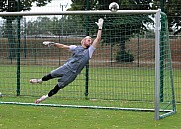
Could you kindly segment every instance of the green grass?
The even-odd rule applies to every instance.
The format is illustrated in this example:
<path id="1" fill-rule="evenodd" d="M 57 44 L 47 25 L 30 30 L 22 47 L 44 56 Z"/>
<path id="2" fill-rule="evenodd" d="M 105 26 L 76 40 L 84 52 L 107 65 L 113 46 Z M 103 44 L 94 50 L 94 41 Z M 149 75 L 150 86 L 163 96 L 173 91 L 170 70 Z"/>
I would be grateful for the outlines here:
<path id="1" fill-rule="evenodd" d="M 137 69 L 114 68 L 91 68 L 89 71 L 90 74 L 89 79 L 90 79 L 89 84 L 89 98 L 95 101 L 89 101 L 85 100 L 85 94 L 84 96 L 85 88 L 85 71 L 83 70 L 82 72 L 73 83 L 66 87 L 63 91 L 60 92 L 55 96 L 62 97 L 57 99 L 49 99 L 43 103 L 59 104 L 61 99 L 61 104 L 85 105 L 97 106 L 116 107 L 131 107 L 135 108 L 142 107 L 153 108 L 153 104 L 147 103 L 141 102 L 143 103 L 136 103 L 134 102 L 143 99 L 140 101 L 153 101 L 154 83 L 153 77 L 154 73 L 153 70 L 146 71 L 143 69 Z M 3 97 L 3 101 L 10 101 L 21 102 L 23 101 L 28 103 L 32 103 L 36 98 L 48 93 L 51 88 L 57 83 L 56 79 L 46 82 L 42 85 L 29 85 L 29 78 L 40 78 L 44 74 L 45 74 L 53 69 L 49 67 L 35 66 L 28 67 L 23 65 L 21 68 L 21 96 L 26 95 L 33 96 L 32 98 L 28 99 L 22 97 L 20 98 Z M 9 94 L 15 96 L 16 94 L 16 74 L 12 74 L 13 72 L 15 73 L 16 68 L 11 66 L 7 67 L 3 66 L 1 71 L 6 70 L 3 73 L 4 79 L 3 79 L 6 88 L 2 88 L 5 86 L 2 83 L 0 86 L 1 92 L 5 94 Z M 150 80 L 148 82 L 143 80 Z"/>
<path id="2" fill-rule="evenodd" d="M 91 109 L 75 108 L 68 108 L 48 107 L 32 106 L 12 105 L 6 105 L 0 104 L 0 128 L 3 129 L 181 129 L 180 117 L 181 119 L 181 105 L 177 104 L 177 113 L 173 115 L 157 121 L 154 120 L 153 116 L 154 116 L 152 112 L 142 112 L 126 111 L 104 110 L 100 109 L 100 110 Z"/>
<path id="3" fill-rule="evenodd" d="M 41 106 L 9 105 L 0 104 L 0 129 L 9 129 L 13 128 L 23 129 L 27 128 L 40 129 L 50 128 L 55 129 L 73 128 L 82 129 L 135 129 L 151 129 L 156 128 L 160 129 L 181 128 L 180 122 L 176 119 L 181 117 L 179 110 L 181 109 L 181 105 L 177 105 L 177 113 L 158 121 L 154 121 L 154 112 L 125 111 L 96 109 L 74 108 L 50 107 Z M 114 68 L 109 67 L 105 68 L 90 68 L 89 96 L 90 100 L 85 100 L 85 71 L 82 72 L 75 81 L 57 94 L 54 97 L 50 98 L 43 102 L 45 104 L 56 104 L 79 105 L 104 106 L 108 107 L 112 106 L 119 107 L 144 108 L 154 108 L 153 98 L 154 96 L 154 73 L 153 69 L 147 70 L 143 68 L 138 69 L 120 68 Z M 41 85 L 29 85 L 29 78 L 39 78 L 53 69 L 52 67 L 32 66 L 21 66 L 21 96 L 17 97 L 16 94 L 16 66 L 0 66 L 0 74 L 3 78 L 0 83 L 0 88 L 1 92 L 10 95 L 0 98 L 0 102 L 19 102 L 34 103 L 34 100 L 44 94 L 47 94 L 52 87 L 57 83 L 56 79 L 46 82 Z M 179 84 L 176 84 L 176 93 L 180 92 Z M 181 73 L 178 69 L 177 74 Z M 147 101 L 153 101 L 151 103 Z"/>

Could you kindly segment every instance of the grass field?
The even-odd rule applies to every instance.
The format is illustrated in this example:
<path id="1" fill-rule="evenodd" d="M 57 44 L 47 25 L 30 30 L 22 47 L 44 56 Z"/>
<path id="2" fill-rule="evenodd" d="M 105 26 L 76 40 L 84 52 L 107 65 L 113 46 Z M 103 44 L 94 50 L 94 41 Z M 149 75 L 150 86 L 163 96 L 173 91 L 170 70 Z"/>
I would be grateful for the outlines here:
<path id="1" fill-rule="evenodd" d="M 142 112 L 126 111 L 104 110 L 100 109 L 100 110 L 91 109 L 75 108 L 68 108 L 48 107 L 32 106 L 10 105 L 6 105 L 0 104 L 0 128 L 3 129 L 181 129 L 180 117 L 181 119 L 181 106 L 179 103 L 177 106 L 177 113 L 173 115 L 157 121 L 155 121 L 153 117 L 153 113 L 149 112 Z"/>
<path id="2" fill-rule="evenodd" d="M 61 97 L 61 104 L 67 104 L 67 103 L 75 105 L 85 105 L 113 107 L 118 107 L 123 106 L 136 108 L 141 107 L 153 108 L 153 104 L 148 103 L 151 101 L 153 102 L 154 96 L 154 71 L 151 69 L 146 71 L 145 69 L 136 69 L 114 68 L 108 67 L 110 68 L 91 68 L 89 71 L 89 80 L 90 78 L 89 85 L 89 99 L 93 100 L 95 101 L 85 101 L 85 71 L 83 70 L 81 74 L 77 78 L 76 80 L 56 95 L 57 97 Z M 47 94 L 52 87 L 57 83 L 56 79 L 46 82 L 41 85 L 29 85 L 29 79 L 33 77 L 34 79 L 35 77 L 39 78 L 45 73 L 47 73 L 47 71 L 51 71 L 52 68 L 39 66 L 30 66 L 26 67 L 21 66 L 21 96 L 29 96 L 33 97 L 29 99 L 25 98 L 21 98 L 13 100 L 13 97 L 3 97 L 3 101 L 14 101 L 27 102 L 32 103 L 36 98 L 34 97 L 39 97 L 44 94 Z M 1 70 L 3 74 L 4 79 L 1 83 L 0 88 L 1 92 L 7 95 L 16 96 L 16 74 L 11 74 L 16 72 L 16 67 L 8 66 L 4 67 L 4 65 Z M 58 99 L 49 99 L 44 103 L 60 103 Z M 135 101 L 140 101 L 141 99 L 142 103 L 135 103 Z M 142 101 L 147 101 L 146 104 Z M 63 97 L 66 100 L 62 100 Z"/>
<path id="3" fill-rule="evenodd" d="M 177 113 L 158 121 L 154 120 L 154 112 L 127 111 L 80 108 L 69 108 L 55 107 L 16 105 L 4 104 L 0 104 L 0 129 L 26 129 L 43 129 L 47 128 L 58 129 L 69 129 L 73 128 L 82 129 L 151 129 L 156 128 L 160 129 L 181 128 L 181 124 L 177 118 L 181 118 L 181 105 L 177 104 Z M 73 84 L 71 84 L 58 94 L 54 97 L 42 103 L 46 104 L 49 103 L 86 105 L 99 106 L 116 106 L 118 107 L 153 108 L 154 104 L 148 101 L 153 101 L 154 87 L 154 70 L 152 69 L 147 70 L 143 69 L 115 68 L 107 67 L 109 68 L 91 68 L 89 72 L 90 76 L 90 83 L 89 94 L 90 100 L 85 100 L 84 91 L 85 93 L 85 71 L 82 72 Z M 52 69 L 52 67 L 30 66 L 21 67 L 21 96 L 17 97 L 16 94 L 16 66 L 1 66 L 0 68 L 3 78 L 0 84 L 1 93 L 2 92 L 9 95 L 0 98 L 0 102 L 20 102 L 33 103 L 36 98 L 46 93 L 55 85 L 57 80 L 52 80 L 41 85 L 29 85 L 29 79 L 33 77 L 40 77 Z M 176 83 L 177 93 L 180 92 L 179 85 Z M 140 99 L 142 100 L 140 102 L 134 101 Z"/>
<path id="4" fill-rule="evenodd" d="M 0 129 L 50 129 L 48 128 L 57 129 L 117 129 L 176 129 L 180 129 L 181 127 L 180 121 L 181 115 L 181 105 L 177 103 L 177 113 L 173 115 L 157 121 L 154 120 L 154 113 L 152 112 L 125 111 L 117 110 L 90 109 L 84 108 L 70 108 L 54 107 L 36 106 L 14 105 L 4 104 L 0 104 Z M 83 94 L 84 92 L 83 88 L 70 86 L 65 89 L 65 91 L 75 91 L 69 94 L 70 99 L 60 99 L 56 98 L 50 99 L 43 103 L 77 104 L 90 105 L 90 104 L 95 105 L 105 105 L 109 106 L 110 103 L 104 102 L 98 103 L 94 101 L 88 101 L 82 100 L 72 99 L 74 93 L 79 94 L 77 93 Z M 42 92 L 47 93 L 50 87 L 46 85 L 52 84 L 51 85 L 55 82 L 51 82 L 44 85 L 43 92 L 42 89 L 42 85 L 38 86 L 38 90 L 37 94 L 33 97 L 22 97 L 24 96 L 16 97 L 4 97 L 0 98 L 0 101 L 9 101 L 34 102 L 37 96 L 42 94 Z M 35 86 L 31 87 L 26 81 L 32 76 L 38 76 L 47 71 L 39 71 L 34 73 L 35 69 L 31 69 L 31 72 L 25 69 L 23 70 L 25 78 L 22 78 L 22 83 L 26 87 L 22 87 L 23 93 L 33 94 L 35 90 Z M 107 97 L 113 90 L 108 88 L 103 90 L 100 83 L 96 83 L 101 86 L 97 89 L 90 89 L 90 93 L 94 90 L 98 93 L 101 91 L 106 93 L 105 90 L 109 91 Z M 147 105 L 146 103 L 136 103 L 136 107 L 141 107 Z M 119 103 L 119 105 L 124 107 L 126 103 L 124 101 Z M 78 81 L 74 84 L 80 83 L 81 78 L 82 74 L 78 79 Z M 102 80 L 106 79 L 106 76 L 99 76 Z M 9 80 L 8 84 L 13 84 L 15 88 L 15 84 Z M 98 72 L 100 73 L 102 72 L 94 69 L 94 73 Z M 111 105 L 116 105 L 116 103 L 111 102 Z M 129 104 L 126 106 L 135 106 L 135 105 Z M 103 85 L 108 85 L 109 87 L 110 83 L 107 84 L 103 83 Z M 116 85 L 117 81 L 113 82 L 113 84 Z M 12 91 L 11 87 L 7 90 Z M 66 97 L 67 93 L 65 92 L 64 94 Z M 10 70 L 14 69 L 12 66 Z M 126 87 L 119 87 L 122 89 Z M 4 79 L 1 83 L 5 82 Z M 133 90 L 132 94 L 135 95 Z M 93 96 L 99 97 L 94 94 Z M 31 73 L 30 75 L 25 73 Z M 14 75 L 11 75 L 12 79 Z M 117 71 L 112 71 L 115 73 Z M 138 88 L 137 90 L 141 92 Z M 127 71 L 128 73 L 131 71 Z M 111 80 L 110 75 L 109 78 Z"/>

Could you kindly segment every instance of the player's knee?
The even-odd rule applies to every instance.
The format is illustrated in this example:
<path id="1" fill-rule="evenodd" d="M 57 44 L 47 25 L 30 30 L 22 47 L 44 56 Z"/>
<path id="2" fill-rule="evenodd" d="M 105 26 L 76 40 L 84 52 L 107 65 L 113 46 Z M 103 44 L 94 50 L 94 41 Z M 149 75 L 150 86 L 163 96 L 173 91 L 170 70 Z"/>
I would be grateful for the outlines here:
<path id="1" fill-rule="evenodd" d="M 60 89 L 63 89 L 66 85 L 64 83 L 60 83 L 59 81 L 58 85 Z"/>
<path id="2" fill-rule="evenodd" d="M 68 84 L 72 82 L 73 81 L 68 80 L 70 81 L 63 81 L 62 79 L 58 79 L 58 85 L 60 89 L 62 89 L 68 85 Z"/>

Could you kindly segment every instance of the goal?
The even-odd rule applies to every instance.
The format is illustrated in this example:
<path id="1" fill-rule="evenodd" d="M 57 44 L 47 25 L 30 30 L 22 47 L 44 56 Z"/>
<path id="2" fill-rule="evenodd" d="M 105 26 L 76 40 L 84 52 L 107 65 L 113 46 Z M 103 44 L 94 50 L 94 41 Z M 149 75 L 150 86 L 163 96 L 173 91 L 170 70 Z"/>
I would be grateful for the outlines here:
<path id="1" fill-rule="evenodd" d="M 97 32 L 97 27 L 95 23 L 99 18 L 103 18 L 104 22 L 102 34 L 102 40 L 92 58 L 75 81 L 52 97 L 37 106 L 50 106 L 84 108 L 105 109 L 122 110 L 145 111 L 154 112 L 156 120 L 160 119 L 175 113 L 176 111 L 171 55 L 167 25 L 167 16 L 159 10 L 120 10 L 115 13 L 108 10 L 101 10 L 99 11 L 74 11 L 52 12 L 1 12 L 0 16 L 9 17 L 5 20 L 1 20 L 0 31 L 1 29 L 0 47 L 1 51 L 0 56 L 0 75 L 2 79 L 0 82 L 0 91 L 3 95 L 0 99 L 0 104 L 11 104 L 34 105 L 34 100 L 47 93 L 57 84 L 57 78 L 39 85 L 32 85 L 28 83 L 31 78 L 40 78 L 54 69 L 64 64 L 67 59 L 71 56 L 71 53 L 52 47 L 48 48 L 42 45 L 42 41 L 48 41 L 59 42 L 68 45 L 74 44 L 79 45 L 82 38 L 89 35 L 94 39 Z M 12 16 L 16 20 L 9 20 Z"/>

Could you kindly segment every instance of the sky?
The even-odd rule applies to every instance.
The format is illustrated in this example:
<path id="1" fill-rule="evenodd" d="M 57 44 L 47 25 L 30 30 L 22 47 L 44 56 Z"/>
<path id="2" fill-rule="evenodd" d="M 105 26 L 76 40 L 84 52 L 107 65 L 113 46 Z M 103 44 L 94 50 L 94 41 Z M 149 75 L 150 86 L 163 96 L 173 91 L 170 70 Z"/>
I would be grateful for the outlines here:
<path id="1" fill-rule="evenodd" d="M 52 2 L 43 7 L 35 7 L 35 5 L 34 3 L 34 7 L 31 8 L 31 12 L 49 12 L 62 11 L 62 7 L 63 7 L 63 11 L 64 11 L 70 7 L 71 1 L 72 0 L 52 0 Z"/>
<path id="2" fill-rule="evenodd" d="M 71 2 L 72 4 L 71 0 L 52 0 L 52 2 L 47 4 L 46 6 L 40 7 L 36 7 L 36 6 L 34 3 L 33 6 L 30 11 L 31 12 L 51 12 L 62 11 L 62 7 L 63 7 L 63 11 L 66 11 L 66 9 L 70 8 Z M 37 18 L 37 16 L 35 16 L 31 18 L 30 17 L 26 17 L 28 21 L 29 20 L 33 20 Z M 0 17 L 0 25 L 2 21 L 1 20 L 2 18 Z M 63 6 L 60 6 L 61 5 Z"/>
<path id="3" fill-rule="evenodd" d="M 31 12 L 54 12 L 63 11 L 61 10 L 66 11 L 66 9 L 70 8 L 71 2 L 71 0 L 52 0 L 52 2 L 47 4 L 46 6 L 40 7 L 36 7 L 36 4 L 33 4 L 33 6 L 30 11 Z M 31 20 L 32 21 L 37 20 L 35 19 L 39 16 L 25 16 L 26 20 L 27 21 Z M 55 17 L 53 16 L 46 16 L 49 17 Z M 55 16 L 58 17 L 60 16 Z"/>

